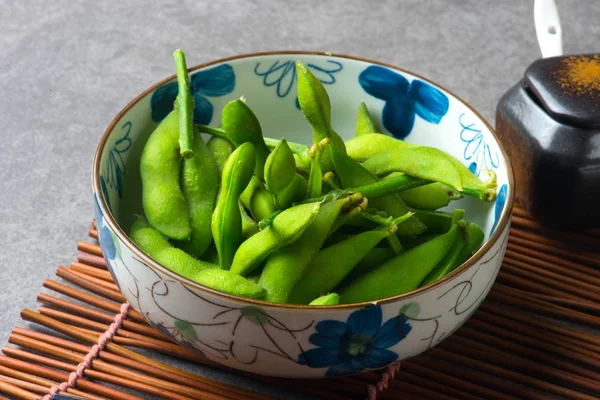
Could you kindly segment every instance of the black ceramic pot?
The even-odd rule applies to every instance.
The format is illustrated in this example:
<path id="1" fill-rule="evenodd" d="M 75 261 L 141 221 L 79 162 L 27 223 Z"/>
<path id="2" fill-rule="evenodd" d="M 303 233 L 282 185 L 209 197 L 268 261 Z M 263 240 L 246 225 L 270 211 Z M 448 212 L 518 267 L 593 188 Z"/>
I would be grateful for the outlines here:
<path id="1" fill-rule="evenodd" d="M 546 226 L 566 230 L 576 230 L 600 227 L 600 54 L 545 58 L 535 61 L 526 71 L 523 79 L 506 93 L 498 103 L 496 117 L 496 130 L 512 162 L 516 180 L 516 197 L 534 219 Z"/>

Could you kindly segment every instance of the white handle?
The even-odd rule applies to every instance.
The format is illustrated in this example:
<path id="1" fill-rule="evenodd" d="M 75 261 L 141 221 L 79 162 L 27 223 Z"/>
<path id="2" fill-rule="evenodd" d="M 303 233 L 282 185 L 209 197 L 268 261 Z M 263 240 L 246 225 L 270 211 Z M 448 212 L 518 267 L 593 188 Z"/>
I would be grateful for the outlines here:
<path id="1" fill-rule="evenodd" d="M 534 5 L 534 18 L 535 26 L 538 42 L 543 58 L 563 55 L 562 44 L 562 31 L 557 7 L 554 0 L 535 0 Z"/>

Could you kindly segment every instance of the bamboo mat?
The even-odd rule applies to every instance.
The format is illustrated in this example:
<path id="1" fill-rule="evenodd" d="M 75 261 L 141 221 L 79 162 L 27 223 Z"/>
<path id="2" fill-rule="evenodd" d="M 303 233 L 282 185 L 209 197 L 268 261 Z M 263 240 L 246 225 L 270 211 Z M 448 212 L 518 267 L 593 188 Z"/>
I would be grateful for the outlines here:
<path id="1" fill-rule="evenodd" d="M 242 374 L 267 384 L 314 398 L 341 400 L 352 399 L 543 399 L 554 398 L 577 399 L 599 399 L 600 393 L 600 231 L 591 231 L 584 234 L 549 232 L 530 219 L 522 208 L 516 206 L 504 262 L 493 288 L 479 309 L 466 324 L 439 345 L 416 357 L 383 370 L 364 373 L 353 377 L 316 380 L 290 380 Z M 38 311 L 23 310 L 22 319 L 30 322 L 29 328 L 15 327 L 0 357 L 0 398 L 39 399 L 50 392 L 50 387 L 66 381 L 119 312 L 124 299 L 113 282 L 95 239 L 98 233 L 92 225 L 89 241 L 78 243 L 79 256 L 69 267 L 59 266 L 56 272 L 58 279 L 47 279 L 43 285 L 52 294 L 40 293 Z M 166 336 L 147 325 L 140 315 L 131 310 L 120 328 L 72 389 L 65 390 L 67 395 L 88 399 L 138 400 L 142 397 L 176 399 L 248 399 L 267 400 L 271 397 L 196 375 L 157 361 L 142 354 L 161 353 L 224 369 L 170 342 Z"/>

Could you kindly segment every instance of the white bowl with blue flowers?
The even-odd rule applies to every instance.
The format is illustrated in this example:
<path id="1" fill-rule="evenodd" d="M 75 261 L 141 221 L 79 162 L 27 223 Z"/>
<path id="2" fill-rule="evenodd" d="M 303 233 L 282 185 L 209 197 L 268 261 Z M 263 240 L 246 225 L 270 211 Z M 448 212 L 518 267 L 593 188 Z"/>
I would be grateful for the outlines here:
<path id="1" fill-rule="evenodd" d="M 487 168 L 496 172 L 499 190 L 496 202 L 491 204 L 467 198 L 452 202 L 450 208 L 465 208 L 467 220 L 479 223 L 486 235 L 484 245 L 470 260 L 440 281 L 412 292 L 370 303 L 315 307 L 277 304 L 228 295 L 200 285 L 174 273 L 149 258 L 129 240 L 126 234 L 136 214 L 141 214 L 140 154 L 147 139 L 160 120 L 172 109 L 177 90 L 174 76 L 156 84 L 131 101 L 114 119 L 100 141 L 93 166 L 93 187 L 100 242 L 112 275 L 128 301 L 149 323 L 181 344 L 213 361 L 235 369 L 272 376 L 303 378 L 342 376 L 380 368 L 424 352 L 450 335 L 468 319 L 484 299 L 496 278 L 505 251 L 514 198 L 513 173 L 506 155 L 489 124 L 469 105 L 442 87 L 420 76 L 384 63 L 342 55 L 310 52 L 274 52 L 238 56 L 210 62 L 191 69 L 191 84 L 196 106 L 193 118 L 198 123 L 219 126 L 221 109 L 229 101 L 244 96 L 261 123 L 264 135 L 309 144 L 312 139 L 312 131 L 299 109 L 296 94 L 295 60 L 302 60 L 324 84 L 331 98 L 333 127 L 345 140 L 353 136 L 359 102 L 363 100 L 386 133 L 407 141 L 441 148 L 461 160 L 478 175 Z"/>

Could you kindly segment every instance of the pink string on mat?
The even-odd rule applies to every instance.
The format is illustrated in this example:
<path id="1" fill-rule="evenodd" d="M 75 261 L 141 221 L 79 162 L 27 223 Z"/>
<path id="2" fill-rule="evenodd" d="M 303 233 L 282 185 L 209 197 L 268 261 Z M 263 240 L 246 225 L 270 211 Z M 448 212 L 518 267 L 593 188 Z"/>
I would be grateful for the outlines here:
<path id="1" fill-rule="evenodd" d="M 400 368 L 400 361 L 389 366 L 382 374 L 379 381 L 374 385 L 368 385 L 368 400 L 376 400 L 378 392 L 381 392 L 388 388 L 390 381 L 394 379 L 396 373 Z"/>
<path id="2" fill-rule="evenodd" d="M 78 379 L 82 378 L 86 369 L 91 367 L 92 363 L 99 355 L 100 351 L 104 349 L 108 343 L 112 340 L 118 329 L 120 329 L 130 310 L 130 302 L 126 302 L 121 305 L 120 310 L 107 330 L 98 338 L 98 342 L 92 347 L 81 363 L 77 366 L 76 370 L 70 373 L 67 381 L 60 384 L 52 386 L 50 389 L 50 394 L 45 395 L 41 400 L 51 400 L 53 395 L 60 391 L 65 393 L 69 388 L 74 388 Z"/>

